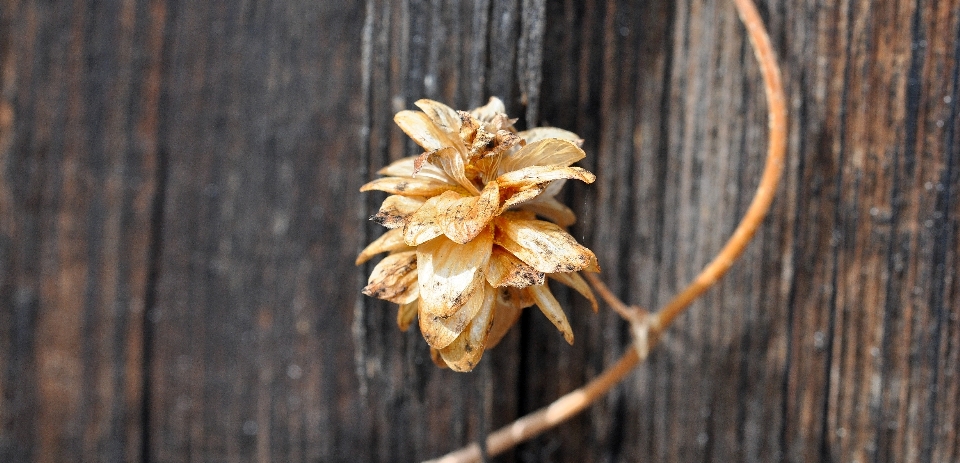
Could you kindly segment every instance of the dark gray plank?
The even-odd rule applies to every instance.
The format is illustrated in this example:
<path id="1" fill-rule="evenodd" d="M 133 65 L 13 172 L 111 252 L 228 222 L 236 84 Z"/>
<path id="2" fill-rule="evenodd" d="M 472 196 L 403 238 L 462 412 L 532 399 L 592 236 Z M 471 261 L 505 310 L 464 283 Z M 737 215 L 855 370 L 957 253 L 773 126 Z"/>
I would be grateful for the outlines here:
<path id="1" fill-rule="evenodd" d="M 70 5 L 7 1 L 0 10 L 0 68 L 2 95 L 0 102 L 0 364 L 2 368 L 0 415 L 0 461 L 136 461 L 141 456 L 142 416 L 143 321 L 152 239 L 151 224 L 158 166 L 156 149 L 160 28 L 152 4 L 129 2 L 78 2 Z"/>
<path id="2" fill-rule="evenodd" d="M 345 6 L 316 2 L 207 2 L 172 5 L 168 17 L 161 144 L 167 170 L 156 303 L 151 309 L 152 331 L 150 381 L 149 459 L 158 461 L 323 460 L 370 459 L 373 417 L 368 415 L 356 373 L 350 328 L 359 282 L 351 262 L 364 237 L 358 190 L 365 171 L 360 139 L 364 110 L 360 84 L 364 6 L 358 3 Z"/>

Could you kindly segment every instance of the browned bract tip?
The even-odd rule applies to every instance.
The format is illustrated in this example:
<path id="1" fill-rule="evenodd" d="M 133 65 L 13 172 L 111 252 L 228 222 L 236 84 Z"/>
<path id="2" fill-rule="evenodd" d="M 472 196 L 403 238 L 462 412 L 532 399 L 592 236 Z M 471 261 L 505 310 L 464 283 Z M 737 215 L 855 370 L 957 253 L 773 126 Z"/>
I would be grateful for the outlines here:
<path id="1" fill-rule="evenodd" d="M 415 318 L 416 318 L 418 310 L 418 303 L 415 299 L 413 302 L 399 305 L 397 317 L 397 322 L 398 326 L 401 331 L 407 331 Z"/>
<path id="2" fill-rule="evenodd" d="M 419 289 L 417 283 L 417 257 L 415 251 L 406 251 L 389 255 L 378 263 L 371 274 L 366 287 L 362 290 L 364 294 L 400 304 L 410 303 L 419 297 Z"/>
<path id="3" fill-rule="evenodd" d="M 511 253 L 499 246 L 495 246 L 492 253 L 487 272 L 487 280 L 490 285 L 497 288 L 507 286 L 518 288 L 522 288 L 534 285 L 542 285 L 545 280 L 545 273 L 539 271 L 521 260 Z"/>
<path id="4" fill-rule="evenodd" d="M 398 229 L 394 229 L 387 232 L 366 247 L 357 257 L 355 264 L 360 265 L 367 261 L 376 255 L 385 252 L 405 251 L 414 250 L 414 248 L 407 246 L 403 239 L 402 230 Z"/>
<path id="5" fill-rule="evenodd" d="M 444 348 L 438 349 L 441 357 L 451 369 L 461 372 L 471 371 L 479 361 L 483 354 L 487 337 L 493 326 L 495 309 L 496 292 L 493 288 L 486 286 L 484 292 L 481 308 L 465 329 L 454 341 Z"/>
<path id="6" fill-rule="evenodd" d="M 498 219 L 495 242 L 515 255 L 521 260 L 540 271 L 548 274 L 573 272 L 582 270 L 599 271 L 596 256 L 592 251 L 576 242 L 575 238 L 553 223 L 537 220 L 514 220 Z"/>
<path id="7" fill-rule="evenodd" d="M 551 278 L 573 289 L 586 298 L 591 303 L 591 307 L 594 312 L 598 312 L 598 302 L 590 287 L 580 274 L 575 272 L 569 273 L 556 273 L 550 274 Z"/>
<path id="8" fill-rule="evenodd" d="M 387 228 L 398 228 L 404 226 L 407 222 L 409 217 L 413 214 L 423 205 L 424 201 L 418 198 L 412 198 L 399 195 L 393 195 L 386 198 L 377 214 L 370 217 L 371 220 Z"/>

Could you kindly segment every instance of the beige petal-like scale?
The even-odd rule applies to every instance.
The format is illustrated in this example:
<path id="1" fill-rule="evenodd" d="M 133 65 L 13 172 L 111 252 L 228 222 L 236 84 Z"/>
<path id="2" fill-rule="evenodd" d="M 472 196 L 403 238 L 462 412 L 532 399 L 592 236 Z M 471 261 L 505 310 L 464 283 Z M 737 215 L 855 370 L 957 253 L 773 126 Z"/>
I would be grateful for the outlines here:
<path id="1" fill-rule="evenodd" d="M 498 211 L 499 197 L 498 185 L 494 182 L 490 182 L 484 189 L 479 196 L 462 197 L 448 204 L 438 204 L 437 207 L 444 234 L 449 238 L 457 243 L 464 244 L 475 238 L 488 224 Z"/>
<path id="2" fill-rule="evenodd" d="M 576 216 L 572 210 L 560 202 L 553 198 L 548 196 L 548 192 L 545 192 L 538 196 L 535 200 L 526 202 L 520 206 L 523 209 L 534 213 L 545 218 L 561 227 L 568 227 L 576 222 Z"/>
<path id="3" fill-rule="evenodd" d="M 430 350 L 430 354 L 432 362 L 438 367 L 442 369 L 447 369 L 448 367 L 446 363 L 441 356 L 439 350 L 431 347 Z"/>
<path id="4" fill-rule="evenodd" d="M 418 312 L 418 300 L 413 301 L 405 304 L 400 304 L 399 307 L 397 317 L 397 323 L 400 330 L 406 332 L 416 317 Z"/>
<path id="5" fill-rule="evenodd" d="M 500 216 L 496 221 L 497 230 L 496 243 L 512 253 L 521 260 L 544 273 L 559 273 L 583 270 L 599 272 L 596 256 L 587 248 L 581 245 L 570 235 L 557 225 L 542 220 L 513 220 Z"/>
<path id="6" fill-rule="evenodd" d="M 486 340 L 486 348 L 491 349 L 496 346 L 516 323 L 519 319 L 523 309 L 512 305 L 505 305 L 497 304 L 494 323 Z"/>
<path id="7" fill-rule="evenodd" d="M 427 151 L 418 156 L 414 159 L 413 168 L 414 168 L 412 177 L 416 177 L 423 168 L 428 166 L 435 165 L 435 161 L 438 161 L 443 152 L 448 152 L 457 153 L 454 147 L 445 147 L 437 150 Z M 443 176 L 447 177 L 445 171 Z"/>
<path id="8" fill-rule="evenodd" d="M 368 285 L 362 290 L 363 294 L 401 304 L 412 302 L 418 297 L 419 291 L 417 265 L 417 253 L 413 251 L 405 251 L 389 255 L 379 262 L 372 271 L 368 281 Z"/>
<path id="9" fill-rule="evenodd" d="M 561 179 L 549 183 L 546 189 L 539 195 L 521 205 L 520 209 L 533 212 L 551 221 L 564 228 L 569 226 L 576 222 L 576 217 L 573 211 L 557 200 L 555 198 L 567 181 L 566 179 Z"/>
<path id="10" fill-rule="evenodd" d="M 482 277 L 472 282 L 461 295 L 463 302 L 458 306 L 457 310 L 448 316 L 441 316 L 426 309 L 423 298 L 419 301 L 419 311 L 418 316 L 421 333 L 429 345 L 434 348 L 439 349 L 446 347 L 456 340 L 482 308 L 485 298 L 485 282 Z"/>
<path id="11" fill-rule="evenodd" d="M 372 242 L 360 253 L 356 260 L 355 264 L 358 265 L 362 264 L 377 254 L 388 252 L 406 250 L 414 251 L 414 249 L 406 244 L 403 239 L 403 233 L 402 229 L 394 229 L 388 231 Z"/>
<path id="12" fill-rule="evenodd" d="M 499 171 L 505 173 L 533 166 L 547 166 L 566 167 L 582 159 L 586 156 L 584 151 L 571 141 L 554 138 L 550 138 L 530 143 L 528 139 L 527 145 L 512 153 L 505 155 L 500 164 Z"/>
<path id="13" fill-rule="evenodd" d="M 522 309 L 532 306 L 536 302 L 528 288 L 516 288 L 508 287 L 506 292 L 501 292 L 498 296 L 498 301 L 501 303 L 511 303 Z"/>
<path id="14" fill-rule="evenodd" d="M 546 184 L 551 181 L 562 179 L 577 179 L 589 184 L 595 181 L 595 176 L 590 172 L 578 167 L 548 166 L 529 166 L 503 174 L 496 179 L 501 189 L 521 189 L 540 184 Z"/>
<path id="15" fill-rule="evenodd" d="M 494 150 L 494 154 L 500 154 L 500 153 L 511 149 L 520 144 L 525 142 L 522 138 L 515 133 L 505 130 L 500 130 L 496 132 L 495 143 L 496 149 Z"/>
<path id="16" fill-rule="evenodd" d="M 490 127 L 499 129 L 500 130 L 507 130 L 511 128 L 518 120 L 517 118 L 511 119 L 505 114 L 500 114 L 494 116 L 493 120 L 489 122 Z"/>
<path id="17" fill-rule="evenodd" d="M 397 177 L 414 178 L 432 180 L 442 183 L 452 184 L 456 184 L 456 181 L 447 176 L 443 169 L 430 163 L 424 163 L 418 172 L 414 175 L 416 161 L 420 156 L 411 156 L 396 161 L 378 171 L 380 175 Z"/>
<path id="18" fill-rule="evenodd" d="M 461 125 L 460 136 L 461 140 L 472 140 L 480 126 L 480 122 L 469 113 L 462 111 L 457 111 L 461 121 Z"/>
<path id="19" fill-rule="evenodd" d="M 488 122 L 493 121 L 496 116 L 505 113 L 506 109 L 504 103 L 498 97 L 490 97 L 486 105 L 473 109 L 470 113 L 472 116 L 481 121 Z"/>
<path id="20" fill-rule="evenodd" d="M 488 132 L 481 127 L 477 132 L 473 142 L 469 148 L 467 158 L 472 162 L 473 162 L 486 152 L 487 152 L 494 141 L 496 134 L 491 132 Z"/>
<path id="21" fill-rule="evenodd" d="M 567 181 L 567 179 L 562 179 L 550 182 L 544 193 L 547 197 L 555 197 L 560 192 Z"/>
<path id="22" fill-rule="evenodd" d="M 422 99 L 415 102 L 414 104 L 421 109 L 436 126 L 448 134 L 458 135 L 460 128 L 460 118 L 456 111 L 448 106 L 436 101 L 427 99 Z"/>
<path id="23" fill-rule="evenodd" d="M 517 190 L 516 189 L 504 191 L 506 199 L 500 209 L 501 214 L 510 208 L 521 204 L 533 201 L 544 193 L 546 189 L 543 184 L 535 184 L 523 189 Z"/>
<path id="24" fill-rule="evenodd" d="M 570 141 L 580 147 L 583 141 L 577 134 L 569 131 L 553 127 L 538 127 L 523 131 L 522 131 L 517 134 L 529 144 L 545 139 L 552 138 Z"/>
<path id="25" fill-rule="evenodd" d="M 537 305 L 543 313 L 554 325 L 562 334 L 567 342 L 572 345 L 574 341 L 574 337 L 571 326 L 562 308 L 550 291 L 547 285 L 540 285 L 527 288 L 527 289 L 533 297 Z"/>
<path id="26" fill-rule="evenodd" d="M 410 217 L 424 204 L 424 200 L 419 197 L 408 197 L 400 195 L 391 195 L 384 200 L 377 214 L 370 217 L 371 220 L 387 228 L 393 229 L 404 226 Z"/>
<path id="27" fill-rule="evenodd" d="M 446 347 L 439 349 L 441 356 L 447 365 L 456 372 L 470 372 L 480 360 L 485 349 L 485 342 L 493 324 L 495 311 L 496 291 L 492 288 L 485 286 L 484 299 L 483 304 L 480 310 L 460 335 L 450 344 Z"/>
<path id="28" fill-rule="evenodd" d="M 417 247 L 417 267 L 419 272 L 421 325 L 426 314 L 432 317 L 447 318 L 457 313 L 466 300 L 476 288 L 485 283 L 484 270 L 487 266 L 492 250 L 493 233 L 487 228 L 473 240 L 465 244 L 458 244 L 442 235 Z"/>
<path id="29" fill-rule="evenodd" d="M 500 287 L 507 286 L 519 288 L 534 285 L 540 285 L 544 283 L 545 274 L 537 270 L 519 259 L 511 253 L 498 246 L 494 246 L 487 269 L 486 276 L 487 282 L 494 287 Z"/>
<path id="30" fill-rule="evenodd" d="M 528 288 L 521 289 L 509 287 L 505 287 L 497 289 L 497 305 L 495 310 L 494 323 L 486 341 L 487 349 L 495 347 L 515 324 L 519 319 L 523 309 L 534 304 L 535 301 L 530 294 Z"/>
<path id="31" fill-rule="evenodd" d="M 454 142 L 450 137 L 448 133 L 444 131 L 439 127 L 424 113 L 417 111 L 404 110 L 396 114 L 394 118 L 395 123 L 413 140 L 427 151 L 433 151 L 448 146 L 453 146 Z"/>
<path id="32" fill-rule="evenodd" d="M 441 150 L 436 152 L 431 162 L 441 167 L 447 176 L 451 178 L 464 190 L 473 195 L 479 195 L 480 191 L 467 177 L 465 171 L 465 166 L 463 157 L 459 151 L 451 149 Z"/>
<path id="33" fill-rule="evenodd" d="M 568 273 L 558 273 L 550 274 L 549 277 L 563 284 L 574 289 L 589 301 L 594 312 L 598 312 L 598 303 L 590 287 L 580 274 L 576 272 L 572 272 Z"/>
<path id="34" fill-rule="evenodd" d="M 525 142 L 516 134 L 507 130 L 499 130 L 494 135 L 492 143 L 486 144 L 474 142 L 473 148 L 479 148 L 478 153 L 482 155 L 473 161 L 471 165 L 476 171 L 480 173 L 483 183 L 486 183 L 493 180 L 500 174 L 499 167 L 501 161 L 505 153 L 515 149 L 516 145 Z M 476 139 L 480 139 L 479 133 Z"/>
<path id="35" fill-rule="evenodd" d="M 375 190 L 382 191 L 392 194 L 413 197 L 428 197 L 437 195 L 447 191 L 460 191 L 466 194 L 466 191 L 458 185 L 444 183 L 421 177 L 384 177 L 372 181 L 362 186 L 360 190 L 362 192 Z"/>
<path id="36" fill-rule="evenodd" d="M 536 216 L 534 212 L 526 211 L 521 209 L 512 210 L 506 211 L 499 215 L 497 220 L 536 220 Z"/>
<path id="37" fill-rule="evenodd" d="M 460 194 L 449 191 L 437 196 L 431 197 L 413 214 L 409 216 L 403 230 L 403 234 L 405 243 L 410 246 L 417 246 L 425 242 L 433 239 L 443 234 L 443 224 L 440 219 L 439 212 L 440 208 L 462 197 Z"/>

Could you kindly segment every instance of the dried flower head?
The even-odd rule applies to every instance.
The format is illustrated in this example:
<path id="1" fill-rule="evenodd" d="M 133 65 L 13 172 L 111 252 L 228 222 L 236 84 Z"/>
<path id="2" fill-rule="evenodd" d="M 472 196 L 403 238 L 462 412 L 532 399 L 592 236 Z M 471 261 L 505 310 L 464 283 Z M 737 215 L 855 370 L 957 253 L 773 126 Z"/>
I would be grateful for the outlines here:
<path id="1" fill-rule="evenodd" d="M 596 256 L 563 229 L 576 221 L 573 212 L 554 198 L 567 178 L 592 183 L 596 176 L 572 164 L 585 157 L 576 134 L 556 128 L 537 128 L 517 133 L 500 100 L 492 97 L 488 104 L 470 112 L 456 111 L 433 100 L 420 100 L 415 103 L 422 111 L 400 111 L 393 120 L 426 152 L 394 162 L 378 172 L 385 176 L 362 186 L 361 191 L 379 190 L 390 193 L 372 220 L 391 229 L 364 249 L 356 260 L 358 266 L 378 253 L 389 252 L 374 268 L 363 293 L 399 304 L 398 325 L 405 331 L 416 317 L 436 363 L 460 371 L 472 371 L 484 352 L 499 342 L 526 307 L 536 304 L 572 345 L 574 337 L 568 319 L 546 284 L 547 276 L 565 284 L 589 299 L 596 311 L 596 299 L 578 271 L 599 271 Z"/>

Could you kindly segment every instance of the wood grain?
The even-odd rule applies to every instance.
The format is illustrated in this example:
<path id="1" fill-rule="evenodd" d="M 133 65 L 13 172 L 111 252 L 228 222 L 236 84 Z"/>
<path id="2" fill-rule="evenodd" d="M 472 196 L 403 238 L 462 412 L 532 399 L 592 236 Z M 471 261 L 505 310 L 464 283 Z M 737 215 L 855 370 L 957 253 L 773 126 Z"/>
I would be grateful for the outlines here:
<path id="1" fill-rule="evenodd" d="M 608 309 L 595 315 L 579 296 L 557 289 L 577 337 L 571 348 L 540 313 L 532 310 L 471 375 L 436 369 L 417 330 L 397 331 L 394 306 L 359 295 L 372 265 L 353 267 L 355 253 L 384 230 L 367 220 L 383 196 L 356 192 L 385 162 L 417 152 L 391 117 L 426 96 L 465 110 L 501 96 L 519 126 L 552 125 L 575 131 L 586 140 L 584 166 L 599 176 L 594 185 L 569 185 L 563 194 L 580 219 L 571 232 L 598 254 L 605 282 L 627 302 L 655 310 L 697 273 L 733 230 L 758 180 L 766 141 L 765 102 L 756 65 L 733 6 L 724 0 L 532 0 L 315 2 L 303 0 L 178 2 L 166 0 L 55 1 L 1 0 L 0 22 L 0 461 L 418 461 L 453 450 L 582 384 L 615 360 L 630 342 L 626 326 Z M 895 2 L 758 1 L 782 63 L 791 111 L 789 161 L 773 211 L 739 264 L 671 329 L 657 351 L 620 387 L 583 415 L 495 461 L 876 461 L 954 461 L 960 458 L 960 200 L 960 0 Z"/>
<path id="2" fill-rule="evenodd" d="M 60 9 L 31 2 L 4 2 L 2 13 L 2 101 L 0 105 L 0 301 L 0 362 L 3 366 L 0 457 L 3 461 L 137 460 L 141 454 L 144 314 L 152 243 L 151 222 L 157 177 L 156 128 L 157 90 L 154 82 L 159 60 L 157 45 L 148 26 L 155 19 L 145 3 L 117 2 L 81 2 Z"/>

